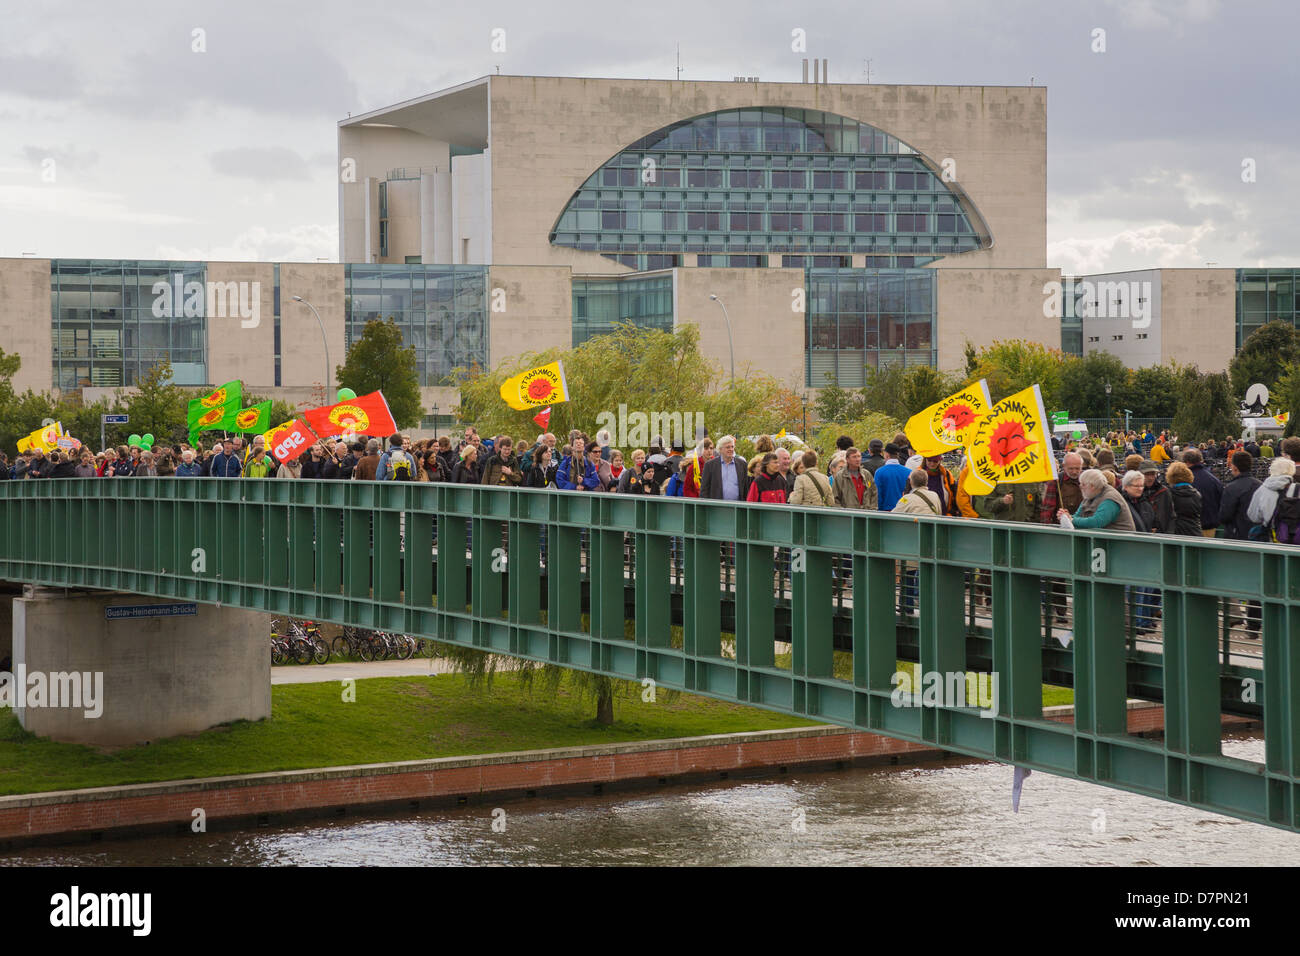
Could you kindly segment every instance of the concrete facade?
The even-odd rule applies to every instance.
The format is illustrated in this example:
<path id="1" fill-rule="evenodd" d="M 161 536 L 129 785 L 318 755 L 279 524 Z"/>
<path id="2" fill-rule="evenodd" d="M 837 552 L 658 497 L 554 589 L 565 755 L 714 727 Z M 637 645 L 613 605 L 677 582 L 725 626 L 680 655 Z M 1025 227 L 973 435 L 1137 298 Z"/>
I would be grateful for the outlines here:
<path id="1" fill-rule="evenodd" d="M 728 374 L 730 370 L 727 327 L 721 307 L 708 297 L 715 293 L 725 304 L 731 324 L 735 350 L 735 375 L 742 378 L 752 372 L 767 374 L 794 388 L 803 388 L 804 372 L 805 313 L 793 311 L 798 299 L 791 292 L 804 289 L 804 274 L 802 269 L 777 269 L 685 268 L 677 270 L 676 323 L 680 325 L 689 323 L 699 326 L 701 350 Z"/>
<path id="2" fill-rule="evenodd" d="M 1235 269 L 1161 269 L 1162 326 L 1161 331 L 1161 360 L 1165 363 L 1195 364 L 1203 371 L 1224 371 L 1235 352 L 1236 316 L 1236 282 Z"/>
<path id="3" fill-rule="evenodd" d="M 236 608 L 199 605 L 196 616 L 106 620 L 108 606 L 169 604 L 173 602 L 119 593 L 71 593 L 50 589 L 34 589 L 30 595 L 12 600 L 14 668 L 24 667 L 28 675 L 76 672 L 100 676 L 100 716 L 88 717 L 85 707 L 26 707 L 16 712 L 22 726 L 33 733 L 56 740 L 102 746 L 126 746 L 202 730 L 236 720 L 259 720 L 270 716 L 270 668 L 265 615 Z"/>
<path id="4" fill-rule="evenodd" d="M 945 371 L 963 368 L 965 343 L 968 339 L 978 348 L 1001 339 L 1023 339 L 1059 349 L 1061 344 L 1060 320 L 1046 317 L 1043 311 L 1043 285 L 1060 280 L 1059 269 L 969 269 L 949 268 L 937 271 L 937 313 L 936 334 L 938 368 Z"/>
<path id="5" fill-rule="evenodd" d="M 0 349 L 20 355 L 22 364 L 12 383 L 16 392 L 21 393 L 30 388 L 36 391 L 48 390 L 52 385 L 53 341 L 51 314 L 50 259 L 0 259 Z"/>

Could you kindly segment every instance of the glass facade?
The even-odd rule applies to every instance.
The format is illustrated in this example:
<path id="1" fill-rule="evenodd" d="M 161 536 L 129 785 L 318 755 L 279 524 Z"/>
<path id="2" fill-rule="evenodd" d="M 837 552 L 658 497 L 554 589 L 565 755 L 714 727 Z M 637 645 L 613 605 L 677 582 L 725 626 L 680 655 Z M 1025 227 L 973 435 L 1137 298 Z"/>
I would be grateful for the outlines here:
<path id="1" fill-rule="evenodd" d="M 449 385 L 451 371 L 458 367 L 488 367 L 487 267 L 472 265 L 345 264 L 345 345 L 349 348 L 360 337 L 367 321 L 392 319 L 402 331 L 404 345 L 415 348 L 421 386 Z"/>
<path id="2" fill-rule="evenodd" d="M 885 271 L 811 268 L 806 273 L 807 298 L 805 351 L 806 387 L 825 387 L 833 376 L 840 386 L 851 388 L 865 385 L 865 369 L 897 365 L 937 365 L 935 274 L 927 269 Z"/>
<path id="3" fill-rule="evenodd" d="M 196 282 L 204 289 L 206 265 L 195 262 L 117 260 L 51 260 L 53 383 L 59 389 L 90 387 L 131 387 L 160 359 L 170 360 L 176 385 L 207 385 L 205 308 L 190 308 L 199 315 L 185 315 L 185 285 Z"/>
<path id="4" fill-rule="evenodd" d="M 1081 285 L 1082 280 L 1075 277 L 1062 276 L 1061 322 L 1061 349 L 1066 355 L 1082 357 L 1084 353 L 1082 314 L 1083 297 L 1087 288 Z"/>
<path id="5" fill-rule="evenodd" d="M 589 277 L 573 280 L 573 343 L 575 347 L 595 336 L 610 332 L 617 323 L 630 322 L 639 328 L 654 329 L 670 332 L 674 329 L 674 277 L 671 272 L 655 275 Z"/>
<path id="6" fill-rule="evenodd" d="M 1236 348 L 1240 349 L 1245 340 L 1266 322 L 1281 320 L 1297 327 L 1297 315 L 1300 311 L 1300 269 L 1278 269 L 1238 269 L 1236 273 Z"/>
<path id="7" fill-rule="evenodd" d="M 774 253 L 913 257 L 907 264 L 988 246 L 990 240 L 974 227 L 952 191 L 909 146 L 874 128 L 834 114 L 791 108 L 754 108 L 713 113 L 676 123 L 639 140 L 604 164 L 579 189 L 559 217 L 550 240 L 558 245 L 613 254 L 700 253 L 734 256 Z"/>

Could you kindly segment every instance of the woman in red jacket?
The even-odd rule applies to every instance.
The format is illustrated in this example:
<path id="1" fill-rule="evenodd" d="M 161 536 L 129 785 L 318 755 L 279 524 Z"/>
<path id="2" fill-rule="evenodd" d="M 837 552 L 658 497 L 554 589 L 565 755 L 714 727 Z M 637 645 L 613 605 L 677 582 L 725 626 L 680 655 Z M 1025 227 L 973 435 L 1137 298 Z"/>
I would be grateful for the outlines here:
<path id="1" fill-rule="evenodd" d="M 775 503 L 785 503 L 787 499 L 786 484 L 783 476 L 779 475 L 777 454 L 768 451 L 763 457 L 759 465 L 758 473 L 750 486 L 747 498 L 748 502 Z"/>

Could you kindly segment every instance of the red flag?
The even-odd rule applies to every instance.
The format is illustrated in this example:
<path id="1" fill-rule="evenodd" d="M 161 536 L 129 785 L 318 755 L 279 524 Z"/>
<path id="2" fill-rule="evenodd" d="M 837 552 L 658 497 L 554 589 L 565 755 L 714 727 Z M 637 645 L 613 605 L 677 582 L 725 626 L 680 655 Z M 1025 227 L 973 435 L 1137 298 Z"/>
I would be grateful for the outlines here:
<path id="1" fill-rule="evenodd" d="M 531 419 L 543 429 L 548 429 L 551 412 L 551 408 L 549 405 Z"/>
<path id="2" fill-rule="evenodd" d="M 319 437 L 328 438 L 348 433 L 376 436 L 387 436 L 397 431 L 397 425 L 381 392 L 377 391 L 369 394 L 304 412 L 301 417 Z"/>
<path id="3" fill-rule="evenodd" d="M 265 445 L 279 462 L 283 463 L 297 458 L 313 443 L 317 440 L 315 434 L 300 420 L 294 419 L 272 429 L 265 433 Z"/>

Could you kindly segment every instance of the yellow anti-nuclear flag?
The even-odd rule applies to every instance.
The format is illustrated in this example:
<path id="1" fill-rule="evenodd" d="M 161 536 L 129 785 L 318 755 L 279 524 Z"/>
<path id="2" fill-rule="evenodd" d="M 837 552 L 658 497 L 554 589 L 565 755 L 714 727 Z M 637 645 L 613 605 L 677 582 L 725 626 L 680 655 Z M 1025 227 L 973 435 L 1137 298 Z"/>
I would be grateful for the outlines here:
<path id="1" fill-rule="evenodd" d="M 1057 476 L 1056 463 L 1052 450 L 1048 422 L 1038 384 L 1005 398 L 975 422 L 970 436 L 967 476 L 963 484 L 964 490 L 973 495 L 990 493 L 998 483 L 1028 483 L 1054 480 Z"/>
<path id="2" fill-rule="evenodd" d="M 977 421 L 991 410 L 992 405 L 986 381 L 981 380 L 949 396 L 911 417 L 903 430 L 916 453 L 929 457 L 937 456 L 967 446 Z"/>
<path id="3" fill-rule="evenodd" d="M 513 409 L 520 410 L 563 403 L 569 400 L 562 362 L 557 361 L 547 365 L 529 370 L 509 378 L 501 385 L 500 396 Z"/>
<path id="4" fill-rule="evenodd" d="M 30 449 L 38 449 L 43 452 L 47 453 L 58 447 L 58 439 L 65 436 L 61 422 L 57 422 L 48 426 L 43 426 L 24 437 L 19 439 L 17 443 L 17 449 L 20 454 Z"/>

